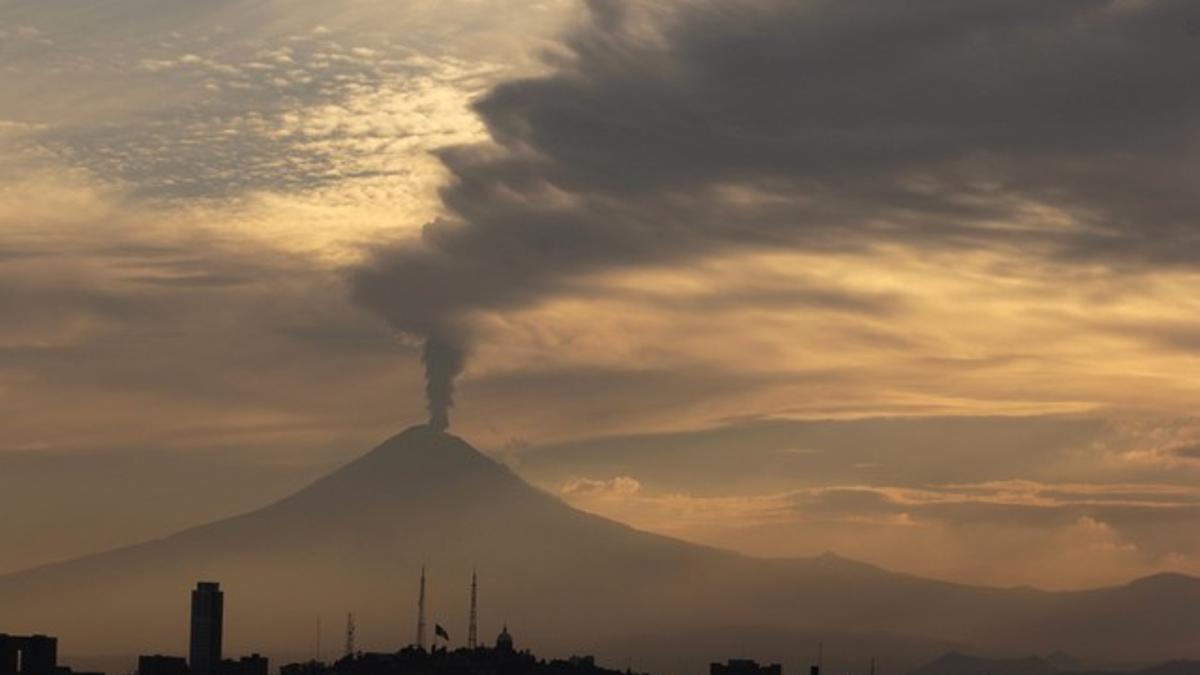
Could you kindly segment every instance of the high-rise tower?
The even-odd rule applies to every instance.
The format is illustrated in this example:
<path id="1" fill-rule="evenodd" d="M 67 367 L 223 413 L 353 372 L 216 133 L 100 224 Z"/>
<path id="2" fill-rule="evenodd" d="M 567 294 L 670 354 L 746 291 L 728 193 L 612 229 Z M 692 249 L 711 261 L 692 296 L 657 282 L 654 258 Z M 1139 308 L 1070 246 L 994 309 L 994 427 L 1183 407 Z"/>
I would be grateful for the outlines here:
<path id="1" fill-rule="evenodd" d="M 216 675 L 220 667 L 222 655 L 223 611 L 223 595 L 217 582 L 199 582 L 192 593 L 191 608 L 191 622 L 189 664 L 193 675 Z"/>
<path id="2" fill-rule="evenodd" d="M 467 644 L 468 648 L 474 650 L 477 646 L 477 575 L 473 569 L 470 601 L 469 624 L 468 631 Z"/>
<path id="3" fill-rule="evenodd" d="M 426 646 L 426 630 L 425 607 L 426 585 L 425 568 L 423 564 L 421 572 L 418 603 L 418 616 L 416 642 L 417 647 L 424 650 Z"/>

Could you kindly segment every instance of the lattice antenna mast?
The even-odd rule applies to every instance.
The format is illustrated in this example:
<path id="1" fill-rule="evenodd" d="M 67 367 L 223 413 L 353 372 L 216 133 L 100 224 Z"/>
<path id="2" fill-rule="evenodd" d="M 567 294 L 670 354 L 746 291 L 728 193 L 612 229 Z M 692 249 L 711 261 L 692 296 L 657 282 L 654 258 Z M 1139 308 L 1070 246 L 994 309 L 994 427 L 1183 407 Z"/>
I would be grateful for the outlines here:
<path id="1" fill-rule="evenodd" d="M 423 564 L 421 572 L 420 585 L 418 603 L 418 616 L 416 642 L 418 648 L 424 650 L 426 646 L 426 613 L 425 609 L 426 591 L 426 584 L 425 567 Z"/>
<path id="2" fill-rule="evenodd" d="M 355 633 L 356 629 L 353 614 L 348 612 L 347 617 L 345 641 L 345 657 L 351 657 L 356 653 L 355 642 Z"/>
<path id="3" fill-rule="evenodd" d="M 474 650 L 477 646 L 477 575 L 473 569 L 471 590 L 469 620 L 467 643 L 468 648 Z"/>

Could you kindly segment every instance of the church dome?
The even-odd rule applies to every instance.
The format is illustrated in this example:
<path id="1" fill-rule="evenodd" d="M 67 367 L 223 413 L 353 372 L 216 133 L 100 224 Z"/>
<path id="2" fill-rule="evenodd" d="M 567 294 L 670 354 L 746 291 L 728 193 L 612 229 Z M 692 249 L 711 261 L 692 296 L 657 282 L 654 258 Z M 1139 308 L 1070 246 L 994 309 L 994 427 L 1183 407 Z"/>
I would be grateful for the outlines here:
<path id="1" fill-rule="evenodd" d="M 496 650 L 513 651 L 513 639 L 507 629 L 507 625 L 505 624 L 501 632 L 496 639 Z"/>

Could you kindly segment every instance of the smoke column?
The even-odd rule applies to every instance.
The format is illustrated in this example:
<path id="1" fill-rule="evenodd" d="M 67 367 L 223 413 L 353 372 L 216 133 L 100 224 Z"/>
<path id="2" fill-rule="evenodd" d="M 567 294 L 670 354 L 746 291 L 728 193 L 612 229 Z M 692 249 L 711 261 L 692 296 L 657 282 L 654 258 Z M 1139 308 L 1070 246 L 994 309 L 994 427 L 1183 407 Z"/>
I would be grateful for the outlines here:
<path id="1" fill-rule="evenodd" d="M 453 338 L 442 335 L 431 335 L 425 338 L 422 354 L 422 362 L 425 368 L 427 405 L 429 413 L 429 426 L 439 431 L 445 431 L 449 426 L 449 409 L 453 406 L 454 380 L 463 371 L 466 355 L 466 348 Z"/>

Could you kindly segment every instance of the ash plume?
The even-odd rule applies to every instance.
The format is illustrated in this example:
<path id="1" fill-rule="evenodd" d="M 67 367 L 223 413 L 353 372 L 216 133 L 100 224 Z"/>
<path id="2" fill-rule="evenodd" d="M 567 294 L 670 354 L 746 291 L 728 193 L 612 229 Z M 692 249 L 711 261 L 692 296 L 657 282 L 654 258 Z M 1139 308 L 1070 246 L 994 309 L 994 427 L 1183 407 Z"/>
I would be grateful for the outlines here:
<path id="1" fill-rule="evenodd" d="M 449 426 L 449 411 L 454 405 L 453 397 L 456 377 L 463 371 L 467 350 L 452 337 L 432 335 L 426 337 L 422 350 L 421 359 L 425 369 L 427 405 L 429 413 L 429 426 L 439 431 L 445 431 Z"/>

